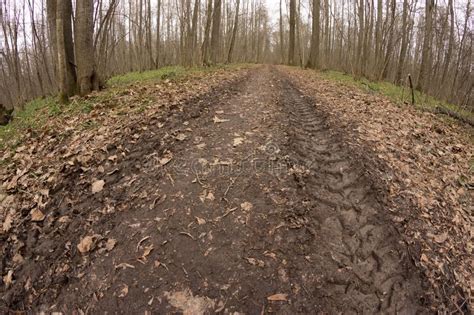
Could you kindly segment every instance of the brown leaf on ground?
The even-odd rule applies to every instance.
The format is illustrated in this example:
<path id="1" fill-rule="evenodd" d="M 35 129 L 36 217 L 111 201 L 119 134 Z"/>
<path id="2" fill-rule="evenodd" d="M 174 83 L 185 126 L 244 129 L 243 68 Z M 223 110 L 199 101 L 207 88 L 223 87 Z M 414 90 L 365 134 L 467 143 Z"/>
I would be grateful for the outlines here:
<path id="1" fill-rule="evenodd" d="M 244 142 L 244 138 L 240 137 L 236 137 L 238 138 L 234 138 L 233 141 L 233 146 L 236 147 L 240 145 Z"/>
<path id="2" fill-rule="evenodd" d="M 123 284 L 119 292 L 118 297 L 122 298 L 128 295 L 129 289 L 129 287 L 125 284 Z"/>
<path id="3" fill-rule="evenodd" d="M 104 187 L 105 183 L 105 181 L 103 180 L 97 180 L 92 183 L 92 193 L 94 193 L 94 194 L 102 191 Z"/>
<path id="4" fill-rule="evenodd" d="M 36 222 L 40 222 L 44 220 L 45 218 L 45 216 L 42 211 L 36 208 L 32 210 L 31 209 L 30 215 L 31 213 L 31 221 Z"/>
<path id="5" fill-rule="evenodd" d="M 115 239 L 108 239 L 106 243 L 105 248 L 108 250 L 106 251 L 111 251 L 115 246 L 117 242 L 116 241 Z"/>
<path id="6" fill-rule="evenodd" d="M 165 296 L 168 300 L 171 305 L 179 310 L 185 315 L 202 315 L 212 310 L 215 306 L 215 301 L 207 297 L 195 296 L 188 288 L 183 291 L 169 292 L 165 292 Z"/>
<path id="7" fill-rule="evenodd" d="M 3 276 L 3 281 L 6 287 L 9 287 L 13 282 L 13 275 L 14 271 L 13 270 L 9 270 L 5 276 Z"/>
<path id="8" fill-rule="evenodd" d="M 246 258 L 247 262 L 251 264 L 252 265 L 260 267 L 264 267 L 265 265 L 264 261 L 257 259 L 249 257 L 250 258 Z"/>
<path id="9" fill-rule="evenodd" d="M 13 221 L 13 216 L 11 212 L 12 211 L 9 211 L 6 216 L 3 223 L 2 228 L 4 233 L 8 232 L 11 229 Z"/>
<path id="10" fill-rule="evenodd" d="M 240 203 L 242 204 L 240 205 L 243 210 L 246 211 L 250 211 L 253 207 L 253 205 L 249 202 L 242 202 L 244 203 Z"/>
<path id="11" fill-rule="evenodd" d="M 83 238 L 82 238 L 80 242 L 77 246 L 79 252 L 83 254 L 89 252 L 92 248 L 94 244 L 94 237 L 92 236 L 87 236 Z"/>

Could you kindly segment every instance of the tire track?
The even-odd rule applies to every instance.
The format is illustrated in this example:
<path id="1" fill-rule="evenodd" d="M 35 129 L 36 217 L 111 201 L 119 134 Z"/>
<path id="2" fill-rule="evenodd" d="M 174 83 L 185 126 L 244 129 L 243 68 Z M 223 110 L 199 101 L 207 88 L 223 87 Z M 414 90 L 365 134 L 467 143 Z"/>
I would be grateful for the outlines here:
<path id="1" fill-rule="evenodd" d="M 297 167 L 306 171 L 295 174 L 300 193 L 312 202 L 310 217 L 320 222 L 313 248 L 316 251 L 323 249 L 319 268 L 327 279 L 321 288 L 317 288 L 312 292 L 326 301 L 327 311 L 353 311 L 359 313 L 415 313 L 420 310 L 420 279 L 400 242 L 397 232 L 384 217 L 383 213 L 385 209 L 380 197 L 363 165 L 331 126 L 323 113 L 319 112 L 311 99 L 305 96 L 286 77 L 281 82 L 281 104 L 288 117 L 288 148 Z"/>

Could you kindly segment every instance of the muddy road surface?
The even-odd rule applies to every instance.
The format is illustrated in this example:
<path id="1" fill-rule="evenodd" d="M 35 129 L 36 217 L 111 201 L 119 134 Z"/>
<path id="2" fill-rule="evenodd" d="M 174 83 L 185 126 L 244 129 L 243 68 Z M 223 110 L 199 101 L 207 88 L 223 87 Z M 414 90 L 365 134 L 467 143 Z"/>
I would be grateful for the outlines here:
<path id="1" fill-rule="evenodd" d="M 9 310 L 80 312 L 94 314 L 106 312 L 136 314 L 144 312 L 198 314 L 256 314 L 375 313 L 406 314 L 423 313 L 427 310 L 423 298 L 425 282 L 411 261 L 403 240 L 387 218 L 387 200 L 385 189 L 370 171 L 373 158 L 365 148 L 355 151 L 347 145 L 354 135 L 340 133 L 337 125 L 331 125 L 315 99 L 304 95 L 282 68 L 260 67 L 246 72 L 211 92 L 188 100 L 182 110 L 174 109 L 137 130 L 140 136 L 107 147 L 108 163 L 98 167 L 91 186 L 77 185 L 80 169 L 52 195 L 51 206 L 57 209 L 56 219 L 40 232 L 32 229 L 25 235 L 22 266 L 15 274 L 15 281 L 4 291 L 0 309 Z M 8 242 L 5 253 L 12 255 L 14 248 Z"/>

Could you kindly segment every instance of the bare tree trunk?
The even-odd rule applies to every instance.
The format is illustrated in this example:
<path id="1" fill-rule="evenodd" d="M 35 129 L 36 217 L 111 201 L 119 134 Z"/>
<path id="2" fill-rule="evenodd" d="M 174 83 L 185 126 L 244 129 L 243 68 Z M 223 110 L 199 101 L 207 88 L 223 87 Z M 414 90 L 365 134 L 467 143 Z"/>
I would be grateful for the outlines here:
<path id="1" fill-rule="evenodd" d="M 58 63 L 57 58 L 58 57 L 57 50 L 57 40 L 56 33 L 57 35 L 56 24 L 57 4 L 57 0 L 47 0 L 47 12 L 48 30 L 48 34 L 51 50 L 51 54 L 53 57 L 53 63 L 55 72 L 57 72 L 58 71 L 57 66 Z"/>
<path id="2" fill-rule="evenodd" d="M 156 51 L 155 64 L 155 68 L 159 68 L 160 64 L 160 52 L 161 48 L 160 43 L 161 45 L 161 38 L 160 34 L 161 28 L 160 29 L 161 23 L 161 0 L 157 0 L 157 10 L 156 25 L 157 23 L 156 30 Z"/>
<path id="3" fill-rule="evenodd" d="M 207 7 L 207 12 L 206 23 L 204 33 L 204 37 L 202 47 L 202 63 L 206 66 L 210 64 L 209 57 L 209 49 L 210 33 L 212 22 L 212 10 L 213 12 L 212 0 L 208 0 Z"/>
<path id="4" fill-rule="evenodd" d="M 234 49 L 236 37 L 237 35 L 238 26 L 239 16 L 240 0 L 237 0 L 236 4 L 236 8 L 235 17 L 230 45 L 227 58 L 227 63 L 231 63 L 232 61 L 232 57 Z"/>
<path id="5" fill-rule="evenodd" d="M 390 63 L 392 58 L 394 42 L 395 31 L 395 27 L 396 5 L 396 0 L 390 0 L 390 15 L 389 34 L 387 46 L 385 54 L 385 56 L 381 78 L 383 80 L 387 78 L 389 71 Z"/>
<path id="6" fill-rule="evenodd" d="M 434 8 L 434 0 L 426 0 L 425 5 L 425 25 L 423 45 L 422 52 L 422 57 L 418 79 L 416 89 L 421 91 L 425 91 L 425 80 L 428 73 L 430 54 L 431 39 L 432 27 L 432 12 Z"/>
<path id="7" fill-rule="evenodd" d="M 75 46 L 76 56 L 77 74 L 78 88 L 80 95 L 85 95 L 89 93 L 93 90 L 99 90 L 99 82 L 95 67 L 93 39 L 93 31 L 94 27 L 93 22 L 93 0 L 82 0 L 76 2 L 76 14 L 75 37 Z"/>
<path id="8" fill-rule="evenodd" d="M 56 35 L 57 39 L 57 54 L 59 78 L 59 97 L 62 102 L 67 102 L 69 97 L 75 94 L 76 90 L 76 73 L 74 65 L 74 50 L 73 46 L 71 18 L 72 18 L 72 5 L 70 0 L 57 1 L 56 27 L 57 33 Z"/>
<path id="9" fill-rule="evenodd" d="M 408 46 L 408 11 L 409 7 L 408 0 L 404 0 L 403 4 L 402 23 L 402 39 L 397 69 L 395 81 L 396 84 L 400 84 L 403 72 L 405 58 Z"/>
<path id="10" fill-rule="evenodd" d="M 364 62 L 362 54 L 363 47 L 364 41 L 364 0 L 360 0 L 359 2 L 358 9 L 358 15 L 359 23 L 358 28 L 357 49 L 356 61 L 357 67 L 357 73 L 356 71 L 357 77 L 363 75 L 362 70 L 362 63 Z"/>
<path id="11" fill-rule="evenodd" d="M 281 57 L 280 63 L 284 63 L 285 62 L 284 37 L 283 18 L 282 11 L 282 0 L 280 0 L 279 7 L 279 12 L 280 16 L 279 21 L 280 35 L 280 51 Z"/>
<path id="12" fill-rule="evenodd" d="M 289 48 L 288 63 L 291 65 L 295 65 L 295 41 L 296 13 L 296 0 L 290 0 L 290 4 L 289 31 Z"/>
<path id="13" fill-rule="evenodd" d="M 312 0 L 312 33 L 311 42 L 310 55 L 306 66 L 309 68 L 319 68 L 319 58 L 320 36 L 320 0 Z"/>
<path id="14" fill-rule="evenodd" d="M 212 26 L 211 49 L 211 62 L 214 64 L 219 62 L 220 58 L 221 30 L 220 31 L 221 22 L 222 0 L 215 0 L 214 7 Z"/>
<path id="15" fill-rule="evenodd" d="M 451 60 L 454 43 L 454 36 L 455 38 L 454 29 L 454 11 L 453 0 L 449 0 L 448 4 L 450 19 L 450 32 L 448 46 L 445 57 L 444 58 L 444 64 L 441 78 L 442 78 L 443 81 L 445 77 L 446 78 Z"/>
<path id="16" fill-rule="evenodd" d="M 154 66 L 154 61 L 152 47 L 152 26 L 151 28 L 152 22 L 151 6 L 151 2 L 150 0 L 146 3 L 147 9 L 146 7 L 147 14 L 146 12 L 147 17 L 146 22 L 146 37 L 147 35 L 146 46 L 148 55 L 149 65 L 149 69 L 156 68 L 155 64 Z"/>
<path id="17" fill-rule="evenodd" d="M 376 28 L 375 59 L 375 69 L 376 73 L 378 73 L 380 68 L 382 51 L 382 29 L 383 11 L 383 7 L 382 0 L 378 0 L 377 3 L 377 15 L 376 24 L 375 28 Z"/>

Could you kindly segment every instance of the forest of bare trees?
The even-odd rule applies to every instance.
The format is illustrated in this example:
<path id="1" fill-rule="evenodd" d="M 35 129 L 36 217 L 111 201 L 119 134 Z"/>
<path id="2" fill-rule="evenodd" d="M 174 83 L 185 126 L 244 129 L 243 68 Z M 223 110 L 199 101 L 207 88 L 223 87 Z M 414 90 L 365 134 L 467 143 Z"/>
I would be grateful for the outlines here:
<path id="1" fill-rule="evenodd" d="M 111 76 L 132 71 L 144 71 L 169 65 L 206 66 L 222 63 L 284 63 L 312 68 L 344 71 L 356 77 L 365 77 L 371 80 L 385 80 L 405 86 L 409 73 L 416 89 L 469 110 L 473 110 L 473 6 L 471 1 L 437 0 L 294 0 L 266 2 L 262 0 L 63 0 L 0 0 L 0 50 L 0 103 L 9 108 L 20 108 L 27 101 L 40 96 L 59 93 L 63 101 L 75 94 L 86 94 L 99 88 Z"/>

